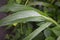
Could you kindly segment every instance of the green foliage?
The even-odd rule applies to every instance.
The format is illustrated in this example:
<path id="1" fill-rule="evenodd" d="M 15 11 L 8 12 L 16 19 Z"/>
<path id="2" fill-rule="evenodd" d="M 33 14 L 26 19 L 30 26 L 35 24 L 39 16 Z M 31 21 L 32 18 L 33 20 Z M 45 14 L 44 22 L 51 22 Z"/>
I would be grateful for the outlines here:
<path id="1" fill-rule="evenodd" d="M 56 27 L 52 28 L 52 31 L 58 36 L 60 36 L 60 27 Z"/>
<path id="2" fill-rule="evenodd" d="M 52 37 L 48 37 L 44 40 L 56 40 Z"/>
<path id="3" fill-rule="evenodd" d="M 34 1 L 30 0 L 9 0 L 7 4 L 1 7 L 0 8 L 0 12 L 7 12 L 5 13 L 9 12 L 7 13 L 11 15 L 9 15 L 4 18 L 0 20 L 0 26 L 6 26 L 7 24 L 7 28 L 5 29 L 9 30 L 7 29 L 11 29 L 12 26 L 14 26 L 13 29 L 14 30 L 10 31 L 12 32 L 6 35 L 6 40 L 57 40 L 55 39 L 59 40 L 60 38 L 60 24 L 59 26 L 60 20 L 60 13 L 59 15 L 60 11 L 59 13 L 60 9 L 59 10 L 60 4 L 59 6 L 60 2 L 59 0 L 57 0 L 57 2 L 54 0 L 45 0 L 47 1 L 41 0 L 32 0 Z M 17 23 L 15 26 L 13 25 L 16 23 Z M 38 7 L 35 7 L 36 6 Z M 12 13 L 9 13 L 10 12 Z"/>
<path id="4" fill-rule="evenodd" d="M 30 35 L 23 39 L 24 40 L 31 40 L 36 36 L 43 30 L 51 25 L 51 23 L 49 22 L 47 22 L 45 23 L 39 26 L 41 27 L 38 28 L 30 34 Z"/>
<path id="5" fill-rule="evenodd" d="M 59 40 L 60 40 L 60 36 L 56 39 Z"/>

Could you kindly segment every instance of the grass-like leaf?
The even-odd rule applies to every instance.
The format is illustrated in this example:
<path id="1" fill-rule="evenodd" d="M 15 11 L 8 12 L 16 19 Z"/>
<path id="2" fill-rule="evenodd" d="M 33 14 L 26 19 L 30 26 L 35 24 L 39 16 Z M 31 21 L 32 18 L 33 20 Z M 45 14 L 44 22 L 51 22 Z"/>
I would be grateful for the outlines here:
<path id="1" fill-rule="evenodd" d="M 20 12 L 13 13 L 15 14 L 10 15 L 1 20 L 0 20 L 0 26 L 3 26 L 3 25 L 8 25 L 13 23 L 16 23 L 18 19 L 19 20 L 18 22 L 21 22 L 22 21 L 22 22 L 26 20 L 26 21 L 29 21 L 30 20 L 30 21 L 35 21 L 35 20 L 38 20 L 39 21 L 39 18 L 38 19 L 35 19 L 34 17 L 40 17 L 42 15 L 38 14 L 38 13 L 32 10 L 28 10 L 28 11 L 20 11 Z M 31 17 L 31 18 L 30 18 Z M 26 18 L 26 19 L 25 19 Z M 28 18 L 28 19 L 27 18 Z M 30 19 L 29 18 L 30 18 Z M 34 19 L 33 18 L 34 18 Z M 34 19 L 35 19 L 35 20 Z"/>
<path id="2" fill-rule="evenodd" d="M 36 36 L 42 31 L 46 28 L 50 26 L 52 23 L 48 22 L 45 23 L 39 26 L 41 27 L 38 28 L 30 34 L 30 35 L 23 39 L 24 40 L 31 40 Z"/>

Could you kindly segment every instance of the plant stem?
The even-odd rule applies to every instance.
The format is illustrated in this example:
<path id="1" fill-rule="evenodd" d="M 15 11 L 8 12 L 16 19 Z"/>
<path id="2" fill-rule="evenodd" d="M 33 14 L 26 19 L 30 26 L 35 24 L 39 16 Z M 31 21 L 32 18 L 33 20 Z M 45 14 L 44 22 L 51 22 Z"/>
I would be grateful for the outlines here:
<path id="1" fill-rule="evenodd" d="M 25 2 L 25 6 L 28 4 L 29 0 L 28 0 Z"/>
<path id="2" fill-rule="evenodd" d="M 23 35 L 23 23 L 21 23 L 21 32 Z"/>

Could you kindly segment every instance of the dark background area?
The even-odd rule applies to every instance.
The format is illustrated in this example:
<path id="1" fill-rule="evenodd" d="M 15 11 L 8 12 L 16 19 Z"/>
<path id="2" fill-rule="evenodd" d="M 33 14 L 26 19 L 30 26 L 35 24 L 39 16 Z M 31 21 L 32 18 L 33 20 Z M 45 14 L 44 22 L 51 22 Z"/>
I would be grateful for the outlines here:
<path id="1" fill-rule="evenodd" d="M 0 40 L 6 40 L 4 38 L 7 33 L 7 31 L 6 31 L 4 26 L 3 26 L 1 27 L 0 28 Z M 0 7 L 6 4 L 7 2 L 7 0 L 0 0 Z M 3 17 L 7 16 L 7 14 L 3 12 L 0 12 L 0 19 L 5 18 Z"/>

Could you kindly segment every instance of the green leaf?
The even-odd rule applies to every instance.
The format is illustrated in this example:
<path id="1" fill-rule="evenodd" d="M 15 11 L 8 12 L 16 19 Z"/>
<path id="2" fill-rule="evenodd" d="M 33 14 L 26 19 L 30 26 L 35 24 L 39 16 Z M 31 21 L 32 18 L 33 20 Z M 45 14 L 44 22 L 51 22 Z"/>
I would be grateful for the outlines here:
<path id="1" fill-rule="evenodd" d="M 60 27 L 55 27 L 53 29 L 52 27 L 52 31 L 57 35 L 55 36 L 60 36 Z"/>
<path id="2" fill-rule="evenodd" d="M 24 10 L 28 10 L 33 9 L 31 7 L 18 4 L 14 3 L 10 4 L 9 2 L 8 4 L 0 7 L 0 12 L 7 12 L 5 11 L 9 12 L 7 10 L 14 12 Z"/>
<path id="3" fill-rule="evenodd" d="M 40 19 L 35 19 L 34 17 L 35 17 L 37 18 L 40 17 L 42 15 L 38 14 L 36 11 L 33 11 L 33 10 L 28 10 L 28 11 L 20 11 L 20 12 L 17 12 L 6 17 L 4 19 L 0 20 L 0 26 L 3 26 L 3 25 L 9 25 L 9 24 L 16 23 L 16 22 L 22 22 L 26 20 L 26 21 L 39 21 Z M 28 18 L 28 19 L 27 18 Z M 30 19 L 29 18 L 30 18 Z M 32 19 L 31 18 L 32 18 Z M 34 18 L 34 19 L 33 18 Z M 35 20 L 34 20 L 35 19 Z"/>
<path id="4" fill-rule="evenodd" d="M 51 18 L 43 14 L 45 14 L 45 13 L 39 10 L 26 6 L 17 4 L 15 4 L 8 6 L 8 8 L 7 9 L 13 12 L 19 11 L 17 12 L 21 11 L 28 10 L 34 10 L 38 12 L 37 14 L 38 14 L 42 15 L 40 16 L 46 19 L 47 20 L 52 22 L 58 26 L 59 26 L 58 23 Z M 5 9 L 4 8 L 4 10 L 5 10 Z M 33 14 L 34 16 L 34 13 Z"/>
<path id="5" fill-rule="evenodd" d="M 47 22 L 45 23 L 39 26 L 41 27 L 38 28 L 29 35 L 22 40 L 31 40 L 35 37 L 42 31 L 51 25 L 53 23 Z"/>
<path id="6" fill-rule="evenodd" d="M 45 38 L 46 37 L 52 36 L 50 35 L 52 34 L 50 29 L 49 28 L 45 30 L 44 31 Z"/>
<path id="7" fill-rule="evenodd" d="M 15 4 L 9 5 L 8 4 L 0 7 L 0 12 L 7 12 L 12 11 L 13 12 L 25 10 L 32 10 L 32 8 L 31 7 L 18 4 L 14 3 Z"/>
<path id="8" fill-rule="evenodd" d="M 44 40 L 55 40 L 55 38 L 54 38 L 50 36 L 51 37 L 48 37 Z"/>
<path id="9" fill-rule="evenodd" d="M 31 7 L 18 4 L 14 4 L 10 6 L 9 9 L 10 11 L 14 12 L 19 11 L 28 10 L 32 10 L 32 8 Z"/>

